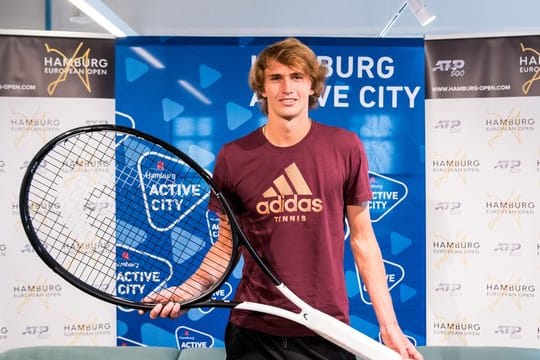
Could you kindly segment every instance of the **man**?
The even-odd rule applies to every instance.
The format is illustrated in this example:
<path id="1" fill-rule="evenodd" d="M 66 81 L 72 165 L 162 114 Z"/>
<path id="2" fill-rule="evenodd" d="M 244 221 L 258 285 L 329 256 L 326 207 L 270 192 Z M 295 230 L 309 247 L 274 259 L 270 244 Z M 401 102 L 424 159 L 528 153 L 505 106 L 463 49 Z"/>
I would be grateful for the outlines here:
<path id="1" fill-rule="evenodd" d="M 371 224 L 368 202 L 371 198 L 367 160 L 363 146 L 356 134 L 346 130 L 321 124 L 309 118 L 309 110 L 315 107 L 324 86 L 326 68 L 318 62 L 312 50 L 296 39 L 289 38 L 269 46 L 260 53 L 250 72 L 249 82 L 261 103 L 261 109 L 268 119 L 266 125 L 247 135 L 224 146 L 218 155 L 213 176 L 219 188 L 231 202 L 244 230 L 258 252 L 289 288 L 312 306 L 345 322 L 349 321 L 347 293 L 343 271 L 344 247 L 344 221 L 346 216 L 350 227 L 350 240 L 355 261 L 371 298 L 384 343 L 401 354 L 403 359 L 423 359 L 419 353 L 403 334 L 398 324 L 388 289 L 382 256 Z M 227 359 L 354 359 L 353 355 L 320 337 L 301 325 L 271 315 L 232 309 L 225 336 Z M 270 280 L 259 269 L 250 257 L 246 255 L 242 278 L 237 289 L 236 299 L 293 308 L 277 292 Z M 181 312 L 180 306 L 171 302 L 157 305 L 150 313 L 151 317 L 178 317 Z"/>

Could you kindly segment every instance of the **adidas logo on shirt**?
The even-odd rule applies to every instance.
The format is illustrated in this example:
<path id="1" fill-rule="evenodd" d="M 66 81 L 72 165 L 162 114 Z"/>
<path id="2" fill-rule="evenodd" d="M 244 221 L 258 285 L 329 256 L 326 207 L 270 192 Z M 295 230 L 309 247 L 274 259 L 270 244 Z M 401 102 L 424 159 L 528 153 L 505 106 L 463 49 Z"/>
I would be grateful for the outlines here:
<path id="1" fill-rule="evenodd" d="M 273 214 L 296 213 L 322 212 L 323 208 L 322 200 L 318 198 L 314 198 L 312 192 L 296 164 L 294 163 L 285 168 L 283 174 L 273 180 L 273 184 L 261 196 L 266 199 L 257 203 L 256 210 L 261 215 Z"/>

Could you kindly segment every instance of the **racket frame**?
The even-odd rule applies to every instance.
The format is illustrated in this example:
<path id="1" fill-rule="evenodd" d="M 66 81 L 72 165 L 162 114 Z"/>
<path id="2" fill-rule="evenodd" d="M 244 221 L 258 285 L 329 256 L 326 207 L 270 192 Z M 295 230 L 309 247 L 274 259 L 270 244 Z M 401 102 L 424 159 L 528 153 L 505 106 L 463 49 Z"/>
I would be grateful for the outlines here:
<path id="1" fill-rule="evenodd" d="M 113 304 L 126 307 L 145 310 L 152 309 L 157 303 L 143 303 L 127 300 L 102 291 L 80 280 L 59 264 L 47 251 L 40 240 L 32 224 L 32 218 L 28 201 L 28 194 L 33 176 L 51 149 L 61 142 L 80 133 L 102 131 L 112 131 L 142 138 L 158 145 L 179 158 L 199 174 L 209 186 L 213 194 L 222 206 L 230 222 L 232 235 L 233 251 L 232 258 L 221 279 L 212 285 L 206 292 L 182 305 L 183 308 L 206 307 L 221 307 L 260 312 L 281 317 L 303 325 L 321 336 L 365 360 L 400 360 L 402 356 L 389 348 L 339 320 L 314 308 L 301 299 L 282 283 L 278 277 L 262 259 L 248 240 L 225 197 L 216 187 L 209 173 L 183 152 L 169 144 L 153 136 L 128 127 L 107 124 L 78 127 L 65 132 L 55 137 L 43 146 L 36 154 L 30 162 L 23 178 L 19 198 L 19 205 L 22 224 L 32 246 L 41 259 L 55 272 L 71 284 L 92 296 Z M 211 295 L 225 282 L 235 266 L 239 257 L 238 246 L 243 245 L 257 264 L 282 294 L 299 308 L 300 312 L 295 312 L 269 305 L 243 301 L 212 300 Z"/>

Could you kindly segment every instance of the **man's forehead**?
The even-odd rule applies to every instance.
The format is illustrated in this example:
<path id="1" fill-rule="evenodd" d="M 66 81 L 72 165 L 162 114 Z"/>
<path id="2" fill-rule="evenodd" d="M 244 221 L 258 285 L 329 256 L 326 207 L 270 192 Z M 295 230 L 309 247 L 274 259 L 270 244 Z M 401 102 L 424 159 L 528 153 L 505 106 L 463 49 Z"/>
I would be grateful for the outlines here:
<path id="1" fill-rule="evenodd" d="M 289 73 L 300 74 L 304 74 L 304 70 L 299 66 L 289 65 L 284 64 L 274 60 L 270 61 L 269 61 L 265 69 L 265 73 L 268 74 Z"/>

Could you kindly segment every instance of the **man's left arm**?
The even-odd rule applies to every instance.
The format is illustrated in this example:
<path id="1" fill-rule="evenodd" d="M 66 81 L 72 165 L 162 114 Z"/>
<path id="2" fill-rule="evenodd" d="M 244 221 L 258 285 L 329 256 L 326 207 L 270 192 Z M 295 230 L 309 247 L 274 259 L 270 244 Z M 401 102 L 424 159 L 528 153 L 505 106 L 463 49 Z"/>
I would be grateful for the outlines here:
<path id="1" fill-rule="evenodd" d="M 350 227 L 350 239 L 353 256 L 357 267 L 368 292 L 379 324 L 383 341 L 386 345 L 399 353 L 403 359 L 422 359 L 422 356 L 405 336 L 399 326 L 387 284 L 387 278 L 381 251 L 374 232 L 371 222 L 368 202 L 365 202 L 360 205 L 351 205 L 347 206 L 347 216 Z"/>

